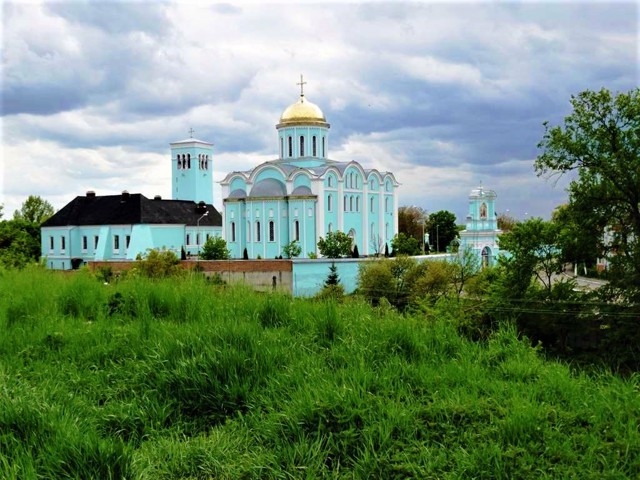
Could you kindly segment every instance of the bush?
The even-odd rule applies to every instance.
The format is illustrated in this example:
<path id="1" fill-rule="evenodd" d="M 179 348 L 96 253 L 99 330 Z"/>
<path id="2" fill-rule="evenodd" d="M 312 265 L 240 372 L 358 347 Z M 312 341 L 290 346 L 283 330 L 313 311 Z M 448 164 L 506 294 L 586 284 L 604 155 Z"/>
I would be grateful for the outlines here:
<path id="1" fill-rule="evenodd" d="M 202 248 L 202 250 L 200 254 L 200 258 L 204 260 L 225 260 L 230 258 L 230 251 L 228 250 L 226 241 L 222 238 L 217 236 L 210 236 L 206 241 Z"/>
<path id="2" fill-rule="evenodd" d="M 172 251 L 163 249 L 149 249 L 144 256 L 140 255 L 136 258 L 136 263 L 132 270 L 132 273 L 141 275 L 150 278 L 159 278 L 178 275 L 183 272 L 180 266 L 180 260 Z"/>
<path id="3" fill-rule="evenodd" d="M 334 231 L 328 233 L 324 239 L 321 236 L 317 244 L 320 254 L 328 258 L 332 258 L 349 257 L 351 254 L 352 239 L 346 234 L 340 231 Z"/>
<path id="4" fill-rule="evenodd" d="M 294 240 L 289 243 L 283 247 L 283 251 L 284 255 L 288 258 L 293 258 L 298 257 L 301 253 L 302 249 L 298 241 Z"/>

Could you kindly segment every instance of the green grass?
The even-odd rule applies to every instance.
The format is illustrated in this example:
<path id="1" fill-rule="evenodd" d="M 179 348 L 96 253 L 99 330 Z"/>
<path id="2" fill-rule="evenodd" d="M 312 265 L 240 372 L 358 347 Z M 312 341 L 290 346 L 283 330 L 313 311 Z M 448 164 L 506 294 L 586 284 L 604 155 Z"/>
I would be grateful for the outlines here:
<path id="1" fill-rule="evenodd" d="M 354 298 L 341 303 L 316 302 L 211 285 L 198 276 L 152 281 L 133 277 L 105 285 L 84 271 L 68 276 L 36 269 L 0 272 L 0 478 L 118 478 L 163 479 L 188 478 L 461 478 L 560 478 L 605 479 L 635 478 L 640 470 L 640 379 L 636 374 L 622 379 L 606 372 L 578 373 L 565 364 L 546 360 L 506 325 L 483 344 L 460 337 L 453 324 L 458 311 L 434 309 L 428 317 L 401 315 L 386 306 L 374 309 Z"/>

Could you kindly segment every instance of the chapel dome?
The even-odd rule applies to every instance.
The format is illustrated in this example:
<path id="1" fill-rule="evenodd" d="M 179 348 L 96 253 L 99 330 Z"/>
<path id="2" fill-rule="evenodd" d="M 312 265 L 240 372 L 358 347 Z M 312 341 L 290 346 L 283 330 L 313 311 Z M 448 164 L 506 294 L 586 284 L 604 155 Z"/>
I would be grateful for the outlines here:
<path id="1" fill-rule="evenodd" d="M 318 106 L 311 102 L 301 95 L 299 100 L 285 109 L 281 116 L 278 127 L 283 126 L 304 124 L 305 125 L 327 125 L 326 120 L 322 111 Z"/>

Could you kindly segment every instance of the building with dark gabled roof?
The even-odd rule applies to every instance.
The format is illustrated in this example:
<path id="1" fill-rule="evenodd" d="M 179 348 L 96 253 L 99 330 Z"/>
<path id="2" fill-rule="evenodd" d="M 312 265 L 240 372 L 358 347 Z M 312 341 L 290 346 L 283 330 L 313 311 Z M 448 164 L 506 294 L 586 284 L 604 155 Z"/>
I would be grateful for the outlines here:
<path id="1" fill-rule="evenodd" d="M 125 191 L 118 195 L 99 196 L 90 191 L 84 196 L 78 196 L 45 222 L 42 226 L 42 254 L 46 259 L 48 267 L 54 269 L 67 269 L 76 268 L 89 261 L 117 261 L 132 260 L 149 249 L 160 248 L 171 250 L 179 256 L 183 247 L 187 254 L 197 255 L 202 244 L 211 236 L 222 236 L 222 216 L 212 204 L 190 200 L 163 200 L 158 196 L 151 200 L 141 194 L 130 194 Z"/>

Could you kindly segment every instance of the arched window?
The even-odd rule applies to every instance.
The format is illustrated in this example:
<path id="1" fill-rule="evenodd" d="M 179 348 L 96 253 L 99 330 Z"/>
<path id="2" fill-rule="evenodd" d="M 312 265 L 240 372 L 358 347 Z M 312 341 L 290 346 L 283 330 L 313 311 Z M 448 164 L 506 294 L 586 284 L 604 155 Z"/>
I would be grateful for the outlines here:
<path id="1" fill-rule="evenodd" d="M 372 239 L 375 239 L 376 234 L 375 229 L 375 225 L 372 221 L 370 228 L 370 234 Z"/>
<path id="2" fill-rule="evenodd" d="M 247 226 L 246 230 L 247 242 L 250 242 L 251 240 L 251 223 L 248 219 L 247 221 Z"/>
<path id="3" fill-rule="evenodd" d="M 353 204 L 353 196 L 350 196 L 349 201 L 349 210 L 351 211 L 355 210 L 353 208 L 354 205 Z"/>
<path id="4" fill-rule="evenodd" d="M 385 213 L 388 213 L 389 211 L 389 197 L 386 197 L 385 200 Z"/>
<path id="5" fill-rule="evenodd" d="M 290 135 L 288 138 L 288 156 L 291 157 L 292 157 L 293 153 L 292 142 L 292 138 Z"/>
<path id="6" fill-rule="evenodd" d="M 299 156 L 305 156 L 304 143 L 304 136 L 300 136 L 299 142 L 300 146 Z"/>
<path id="7" fill-rule="evenodd" d="M 230 224 L 231 236 L 231 242 L 235 242 L 236 240 L 236 235 L 235 222 L 231 222 Z"/>
<path id="8" fill-rule="evenodd" d="M 356 196 L 356 209 L 355 207 L 356 212 L 359 212 L 360 211 L 360 207 L 359 196 Z"/>
<path id="9" fill-rule="evenodd" d="M 332 210 L 332 196 L 330 193 L 327 198 L 327 209 L 330 213 Z"/>
<path id="10" fill-rule="evenodd" d="M 180 155 L 177 155 L 177 169 L 181 169 L 181 164 Z"/>
<path id="11" fill-rule="evenodd" d="M 317 137 L 314 135 L 312 138 L 312 154 L 314 157 L 317 156 Z"/>
<path id="12" fill-rule="evenodd" d="M 354 175 L 352 171 L 349 176 L 349 188 L 353 188 L 354 182 Z"/>
<path id="13" fill-rule="evenodd" d="M 296 220 L 294 222 L 294 240 L 299 241 L 300 239 L 300 233 L 299 222 L 300 221 Z"/>
<path id="14" fill-rule="evenodd" d="M 332 182 L 333 177 L 330 175 L 329 177 L 328 175 L 327 181 L 328 187 L 332 187 L 333 185 L 333 180 Z"/>
<path id="15" fill-rule="evenodd" d="M 328 233 L 331 233 L 333 231 L 333 227 L 332 223 L 329 223 L 328 226 Z"/>
<path id="16" fill-rule="evenodd" d="M 374 197 L 371 197 L 370 200 L 370 212 L 373 213 L 374 213 Z"/>
<path id="17" fill-rule="evenodd" d="M 275 226 L 273 221 L 269 221 L 269 241 L 271 242 L 275 241 Z"/>
<path id="18" fill-rule="evenodd" d="M 280 141 L 280 158 L 284 158 L 284 146 L 283 139 L 281 136 Z"/>
<path id="19" fill-rule="evenodd" d="M 348 208 L 348 198 L 345 194 L 344 199 L 344 206 L 343 211 L 348 211 L 347 206 Z"/>
<path id="20" fill-rule="evenodd" d="M 385 238 L 388 242 L 389 238 L 389 223 L 386 223 L 385 226 Z"/>
<path id="21" fill-rule="evenodd" d="M 325 150 L 326 141 L 325 143 L 325 138 L 323 135 L 322 140 L 322 157 L 326 157 Z"/>
<path id="22" fill-rule="evenodd" d="M 191 167 L 191 158 L 190 154 L 187 154 L 187 169 L 190 169 Z"/>
<path id="23" fill-rule="evenodd" d="M 260 221 L 256 221 L 256 242 L 260 242 L 261 240 L 261 234 Z"/>

